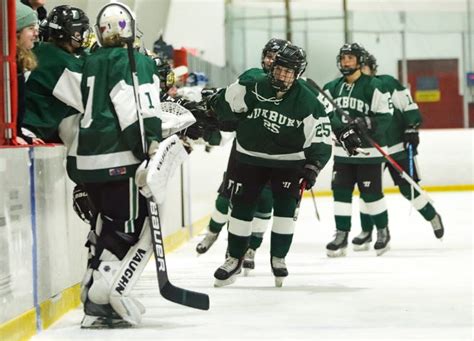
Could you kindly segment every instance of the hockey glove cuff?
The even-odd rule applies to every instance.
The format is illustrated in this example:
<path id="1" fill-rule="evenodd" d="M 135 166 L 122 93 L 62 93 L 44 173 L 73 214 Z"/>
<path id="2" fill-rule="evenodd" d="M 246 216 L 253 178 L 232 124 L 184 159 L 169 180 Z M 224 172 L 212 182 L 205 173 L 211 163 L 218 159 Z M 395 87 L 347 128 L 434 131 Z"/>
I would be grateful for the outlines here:
<path id="1" fill-rule="evenodd" d="M 350 124 L 350 126 L 356 130 L 359 134 L 364 135 L 362 134 L 367 134 L 370 132 L 375 129 L 375 123 L 370 117 L 366 116 L 362 117 L 358 117 L 353 120 Z"/>
<path id="2" fill-rule="evenodd" d="M 408 149 L 408 144 L 409 146 L 410 144 L 415 152 L 420 142 L 419 139 L 419 133 L 417 129 L 413 127 L 408 127 L 404 132 L 403 139 L 404 147 L 407 151 Z"/>
<path id="3" fill-rule="evenodd" d="M 301 177 L 303 181 L 306 181 L 306 185 L 305 189 L 307 190 L 311 189 L 314 185 L 316 181 L 316 179 L 321 169 L 317 166 L 312 164 L 306 164 L 303 169 L 302 171 L 302 175 Z"/>

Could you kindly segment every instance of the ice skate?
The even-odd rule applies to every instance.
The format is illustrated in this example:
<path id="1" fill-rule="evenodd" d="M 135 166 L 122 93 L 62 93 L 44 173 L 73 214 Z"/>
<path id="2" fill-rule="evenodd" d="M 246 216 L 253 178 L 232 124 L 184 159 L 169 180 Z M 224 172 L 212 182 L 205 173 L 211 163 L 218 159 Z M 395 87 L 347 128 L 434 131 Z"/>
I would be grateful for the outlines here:
<path id="1" fill-rule="evenodd" d="M 335 239 L 329 243 L 326 247 L 327 251 L 327 256 L 330 257 L 339 257 L 346 256 L 347 250 L 348 240 L 348 236 L 349 232 L 345 231 L 336 230 L 335 237 Z"/>
<path id="2" fill-rule="evenodd" d="M 133 326 L 132 324 L 126 321 L 119 316 L 113 309 L 109 304 L 96 304 L 87 299 L 84 305 L 84 311 L 85 315 L 81 322 L 81 329 L 106 329 L 125 328 L 129 328 Z"/>
<path id="3" fill-rule="evenodd" d="M 374 248 L 376 252 L 377 256 L 380 256 L 390 249 L 390 244 L 389 246 L 390 239 L 390 235 L 388 227 L 386 227 L 382 229 L 377 229 L 377 239 L 375 245 L 374 243 Z"/>
<path id="4" fill-rule="evenodd" d="M 352 240 L 353 248 L 354 251 L 365 251 L 369 250 L 370 246 L 370 244 L 372 241 L 372 231 L 369 232 L 363 231 L 361 233 Z"/>
<path id="5" fill-rule="evenodd" d="M 249 272 L 255 268 L 255 261 L 254 261 L 256 250 L 249 248 L 244 256 L 243 267 L 244 276 L 248 276 Z"/>
<path id="6" fill-rule="evenodd" d="M 215 280 L 214 287 L 220 287 L 224 286 L 229 285 L 235 282 L 237 275 L 240 274 L 243 261 L 242 259 L 238 259 L 233 257 L 228 257 L 223 265 L 218 268 L 214 274 Z"/>
<path id="7" fill-rule="evenodd" d="M 285 259 L 272 256 L 271 257 L 271 266 L 273 274 L 275 277 L 275 286 L 278 287 L 282 287 L 284 279 L 288 276 L 288 271 L 285 263 Z"/>
<path id="8" fill-rule="evenodd" d="M 219 234 L 220 233 L 214 233 L 210 231 L 206 234 L 206 235 L 201 242 L 198 243 L 196 247 L 196 251 L 198 254 L 198 256 L 207 252 L 217 239 Z"/>
<path id="9" fill-rule="evenodd" d="M 434 218 L 430 221 L 431 224 L 435 235 L 437 239 L 442 239 L 442 238 L 444 234 L 444 226 L 442 222 L 441 218 L 439 214 L 436 214 Z"/>

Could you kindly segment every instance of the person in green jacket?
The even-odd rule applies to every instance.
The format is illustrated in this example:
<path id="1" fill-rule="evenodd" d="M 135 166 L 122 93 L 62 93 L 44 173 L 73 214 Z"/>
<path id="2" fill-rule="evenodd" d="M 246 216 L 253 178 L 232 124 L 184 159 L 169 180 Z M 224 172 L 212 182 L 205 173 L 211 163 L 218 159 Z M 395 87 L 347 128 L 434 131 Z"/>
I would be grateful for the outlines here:
<path id="1" fill-rule="evenodd" d="M 414 158 L 417 153 L 417 148 L 419 144 L 419 135 L 418 130 L 422 123 L 422 116 L 417 104 L 413 100 L 409 90 L 403 86 L 400 82 L 390 75 L 377 75 L 377 62 L 375 57 L 371 54 L 365 51 L 365 64 L 362 68 L 362 72 L 370 76 L 372 76 L 382 81 L 386 89 L 390 92 L 394 108 L 394 113 L 393 118 L 386 133 L 388 148 L 389 153 L 406 172 L 413 177 L 416 182 L 420 182 L 419 175 Z M 429 203 L 425 197 L 421 195 L 415 190 L 412 191 L 410 184 L 404 179 L 400 175 L 389 162 L 386 165 L 389 171 L 394 183 L 398 186 L 401 193 L 406 199 L 413 200 L 413 204 L 425 220 L 431 223 L 436 238 L 442 238 L 444 234 L 444 227 L 440 216 L 431 203 Z M 361 209 L 360 216 L 361 220 L 362 232 L 352 240 L 354 250 L 358 251 L 367 250 L 372 240 L 372 236 L 373 222 L 370 216 Z"/>

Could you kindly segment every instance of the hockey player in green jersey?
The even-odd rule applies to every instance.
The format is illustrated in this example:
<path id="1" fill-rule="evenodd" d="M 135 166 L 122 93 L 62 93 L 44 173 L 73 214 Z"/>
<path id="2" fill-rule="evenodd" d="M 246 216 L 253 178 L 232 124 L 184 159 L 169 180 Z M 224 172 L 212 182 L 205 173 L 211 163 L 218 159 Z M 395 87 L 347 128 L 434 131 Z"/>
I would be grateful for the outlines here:
<path id="1" fill-rule="evenodd" d="M 230 200 L 231 195 L 230 188 L 228 183 L 229 173 L 233 168 L 235 149 L 235 144 L 234 142 L 229 158 L 229 162 L 221 184 L 218 190 L 218 196 L 215 202 L 215 208 L 212 214 L 209 224 L 209 231 L 203 239 L 196 247 L 197 254 L 201 254 L 207 252 L 217 239 L 220 232 L 228 220 Z M 270 221 L 273 205 L 273 200 L 270 187 L 265 185 L 259 198 L 256 211 L 252 223 L 252 232 L 249 245 L 249 249 L 246 253 L 244 264 L 244 269 L 254 269 L 254 262 L 255 250 L 259 247 L 263 239 L 263 235 Z M 242 81 L 249 79 L 254 79 L 266 74 L 270 71 L 275 56 L 278 50 L 288 43 L 287 41 L 282 39 L 272 38 L 267 42 L 262 50 L 261 59 L 261 68 L 252 68 L 244 72 L 239 78 Z"/>
<path id="2" fill-rule="evenodd" d="M 300 182 L 304 181 L 307 189 L 313 186 L 320 171 L 331 157 L 331 125 L 327 115 L 332 108 L 326 105 L 305 86 L 299 78 L 306 68 L 306 56 L 302 48 L 289 44 L 278 51 L 269 74 L 251 79 L 239 80 L 229 86 L 210 102 L 220 121 L 237 120 L 236 135 L 236 148 L 234 168 L 230 175 L 232 211 L 229 219 L 228 256 L 224 264 L 214 272 L 215 286 L 219 287 L 233 283 L 242 266 L 243 258 L 248 246 L 252 222 L 259 194 L 270 179 L 274 202 L 274 214 L 271 238 L 270 260 L 276 286 L 281 286 L 284 278 L 289 274 L 284 260 L 291 245 L 295 224 L 294 215 L 299 196 Z"/>
<path id="3" fill-rule="evenodd" d="M 343 76 L 325 85 L 324 89 L 349 116 L 341 116 L 335 111 L 331 117 L 331 125 L 340 143 L 336 143 L 334 151 L 334 162 L 332 182 L 336 229 L 335 239 L 327 245 L 327 256 L 334 257 L 345 255 L 348 242 L 348 236 L 351 226 L 351 211 L 352 193 L 356 182 L 361 194 L 361 206 L 367 214 L 371 216 L 377 228 L 377 241 L 374 247 L 379 255 L 383 254 L 389 247 L 390 236 L 388 226 L 388 215 L 382 189 L 382 169 L 384 158 L 362 138 L 366 133 L 381 146 L 386 149 L 385 132 L 389 125 L 392 118 L 393 108 L 389 94 L 385 89 L 381 81 L 361 73 L 361 67 L 364 63 L 364 50 L 358 43 L 343 44 L 337 57 L 337 65 Z M 370 155 L 358 153 L 357 148 L 362 146 Z M 352 118 L 349 123 L 348 117 Z"/>
<path id="4" fill-rule="evenodd" d="M 418 129 L 422 122 L 422 117 L 418 107 L 411 97 L 410 91 L 400 84 L 400 82 L 390 75 L 376 75 L 377 71 L 377 62 L 374 56 L 365 51 L 365 64 L 362 68 L 363 72 L 368 75 L 373 76 L 382 81 L 386 89 L 390 92 L 394 108 L 394 115 L 386 134 L 389 153 L 400 165 L 408 174 L 412 166 L 413 173 L 412 177 L 418 182 L 419 178 L 418 172 L 413 157 L 416 153 L 419 142 Z M 424 196 L 420 195 L 417 191 L 413 191 L 413 204 L 423 217 L 423 218 L 431 223 L 434 233 L 437 238 L 442 238 L 444 233 L 444 229 L 440 215 L 436 211 L 434 207 L 428 202 Z M 373 222 L 369 214 L 361 211 L 360 214 L 362 232 L 356 237 L 352 241 L 355 251 L 367 250 L 372 240 L 372 234 Z M 402 195 L 410 201 L 412 198 L 412 194 L 411 187 L 388 162 L 387 167 L 394 182 L 399 188 Z M 411 147 L 412 154 L 409 153 Z"/>
<path id="5" fill-rule="evenodd" d="M 47 19 L 48 34 L 50 38 L 50 42 L 41 42 L 35 46 L 34 51 L 38 60 L 38 66 L 30 75 L 27 82 L 26 113 L 23 126 L 37 137 L 42 139 L 46 142 L 63 143 L 69 148 L 77 131 L 79 117 L 83 110 L 80 88 L 81 75 L 84 62 L 83 46 L 89 35 L 89 19 L 81 9 L 66 5 L 53 8 Z"/>
<path id="6" fill-rule="evenodd" d="M 136 170 L 145 157 L 145 152 L 151 155 L 164 134 L 165 122 L 161 119 L 159 78 L 156 65 L 152 59 L 132 50 L 138 72 L 139 94 L 144 129 L 142 130 L 137 116 L 138 106 L 135 100 L 130 63 L 126 46 L 136 39 L 135 14 L 126 6 L 115 1 L 104 6 L 97 15 L 96 34 L 101 47 L 89 56 L 84 64 L 81 90 L 85 111 L 80 121 L 74 177 L 83 183 L 91 201 L 98 213 L 97 222 L 88 239 L 92 245 L 93 255 L 81 286 L 81 298 L 84 303 L 84 318 L 80 324 L 84 328 L 125 327 L 138 324 L 144 311 L 143 305 L 125 293 L 130 291 L 152 253 L 151 245 L 143 242 L 142 231 L 148 233 L 144 225 L 148 223 L 146 200 L 139 192 L 134 180 Z M 143 151 L 141 136 L 142 131 L 150 149 Z"/>

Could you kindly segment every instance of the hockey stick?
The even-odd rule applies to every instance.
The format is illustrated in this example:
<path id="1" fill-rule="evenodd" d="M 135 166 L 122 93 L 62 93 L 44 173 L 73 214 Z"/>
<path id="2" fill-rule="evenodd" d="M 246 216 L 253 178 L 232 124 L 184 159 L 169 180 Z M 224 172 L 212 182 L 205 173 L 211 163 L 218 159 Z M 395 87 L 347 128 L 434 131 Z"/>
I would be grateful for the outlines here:
<path id="1" fill-rule="evenodd" d="M 409 143 L 408 146 L 408 150 L 409 170 L 409 176 L 413 178 L 414 176 L 414 170 L 413 147 L 411 143 Z M 414 202 L 413 204 L 414 198 L 414 189 L 412 185 L 410 188 L 410 200 L 411 204 L 409 214 L 411 214 L 412 209 Z"/>
<path id="2" fill-rule="evenodd" d="M 300 206 L 305 188 L 307 183 L 306 180 L 303 180 L 300 185 L 299 194 L 299 196 L 295 210 L 293 220 L 296 221 L 298 221 L 297 220 L 299 213 Z"/>
<path id="3" fill-rule="evenodd" d="M 320 221 L 320 217 L 316 202 L 315 195 L 313 189 L 311 188 L 310 190 L 312 198 L 314 208 L 317 220 Z"/>
<path id="4" fill-rule="evenodd" d="M 174 286 L 169 280 L 167 270 L 163 241 L 162 231 L 158 208 L 158 206 L 151 195 L 147 200 L 148 213 L 150 221 L 150 228 L 157 272 L 158 281 L 160 293 L 164 298 L 175 303 L 198 309 L 205 310 L 209 310 L 209 295 L 192 291 Z M 146 143 L 143 119 L 141 112 L 141 105 L 139 95 L 138 79 L 134 55 L 133 42 L 128 40 L 127 47 L 132 77 L 132 82 L 136 106 L 138 107 L 136 112 L 139 123 L 142 147 L 145 157 L 149 159 L 147 152 L 147 143 Z"/>
<path id="5" fill-rule="evenodd" d="M 393 158 L 382 149 L 378 143 L 374 141 L 371 137 L 364 133 L 364 138 L 375 148 L 379 151 L 379 152 L 393 167 L 401 176 L 404 179 L 418 191 L 422 195 L 431 203 L 434 201 L 431 198 L 403 169 Z M 341 116 L 345 117 L 348 122 L 350 123 L 354 120 L 338 106 L 331 97 L 327 95 L 325 91 L 313 80 L 308 78 L 307 81 L 309 83 L 317 89 L 329 102 Z"/>

